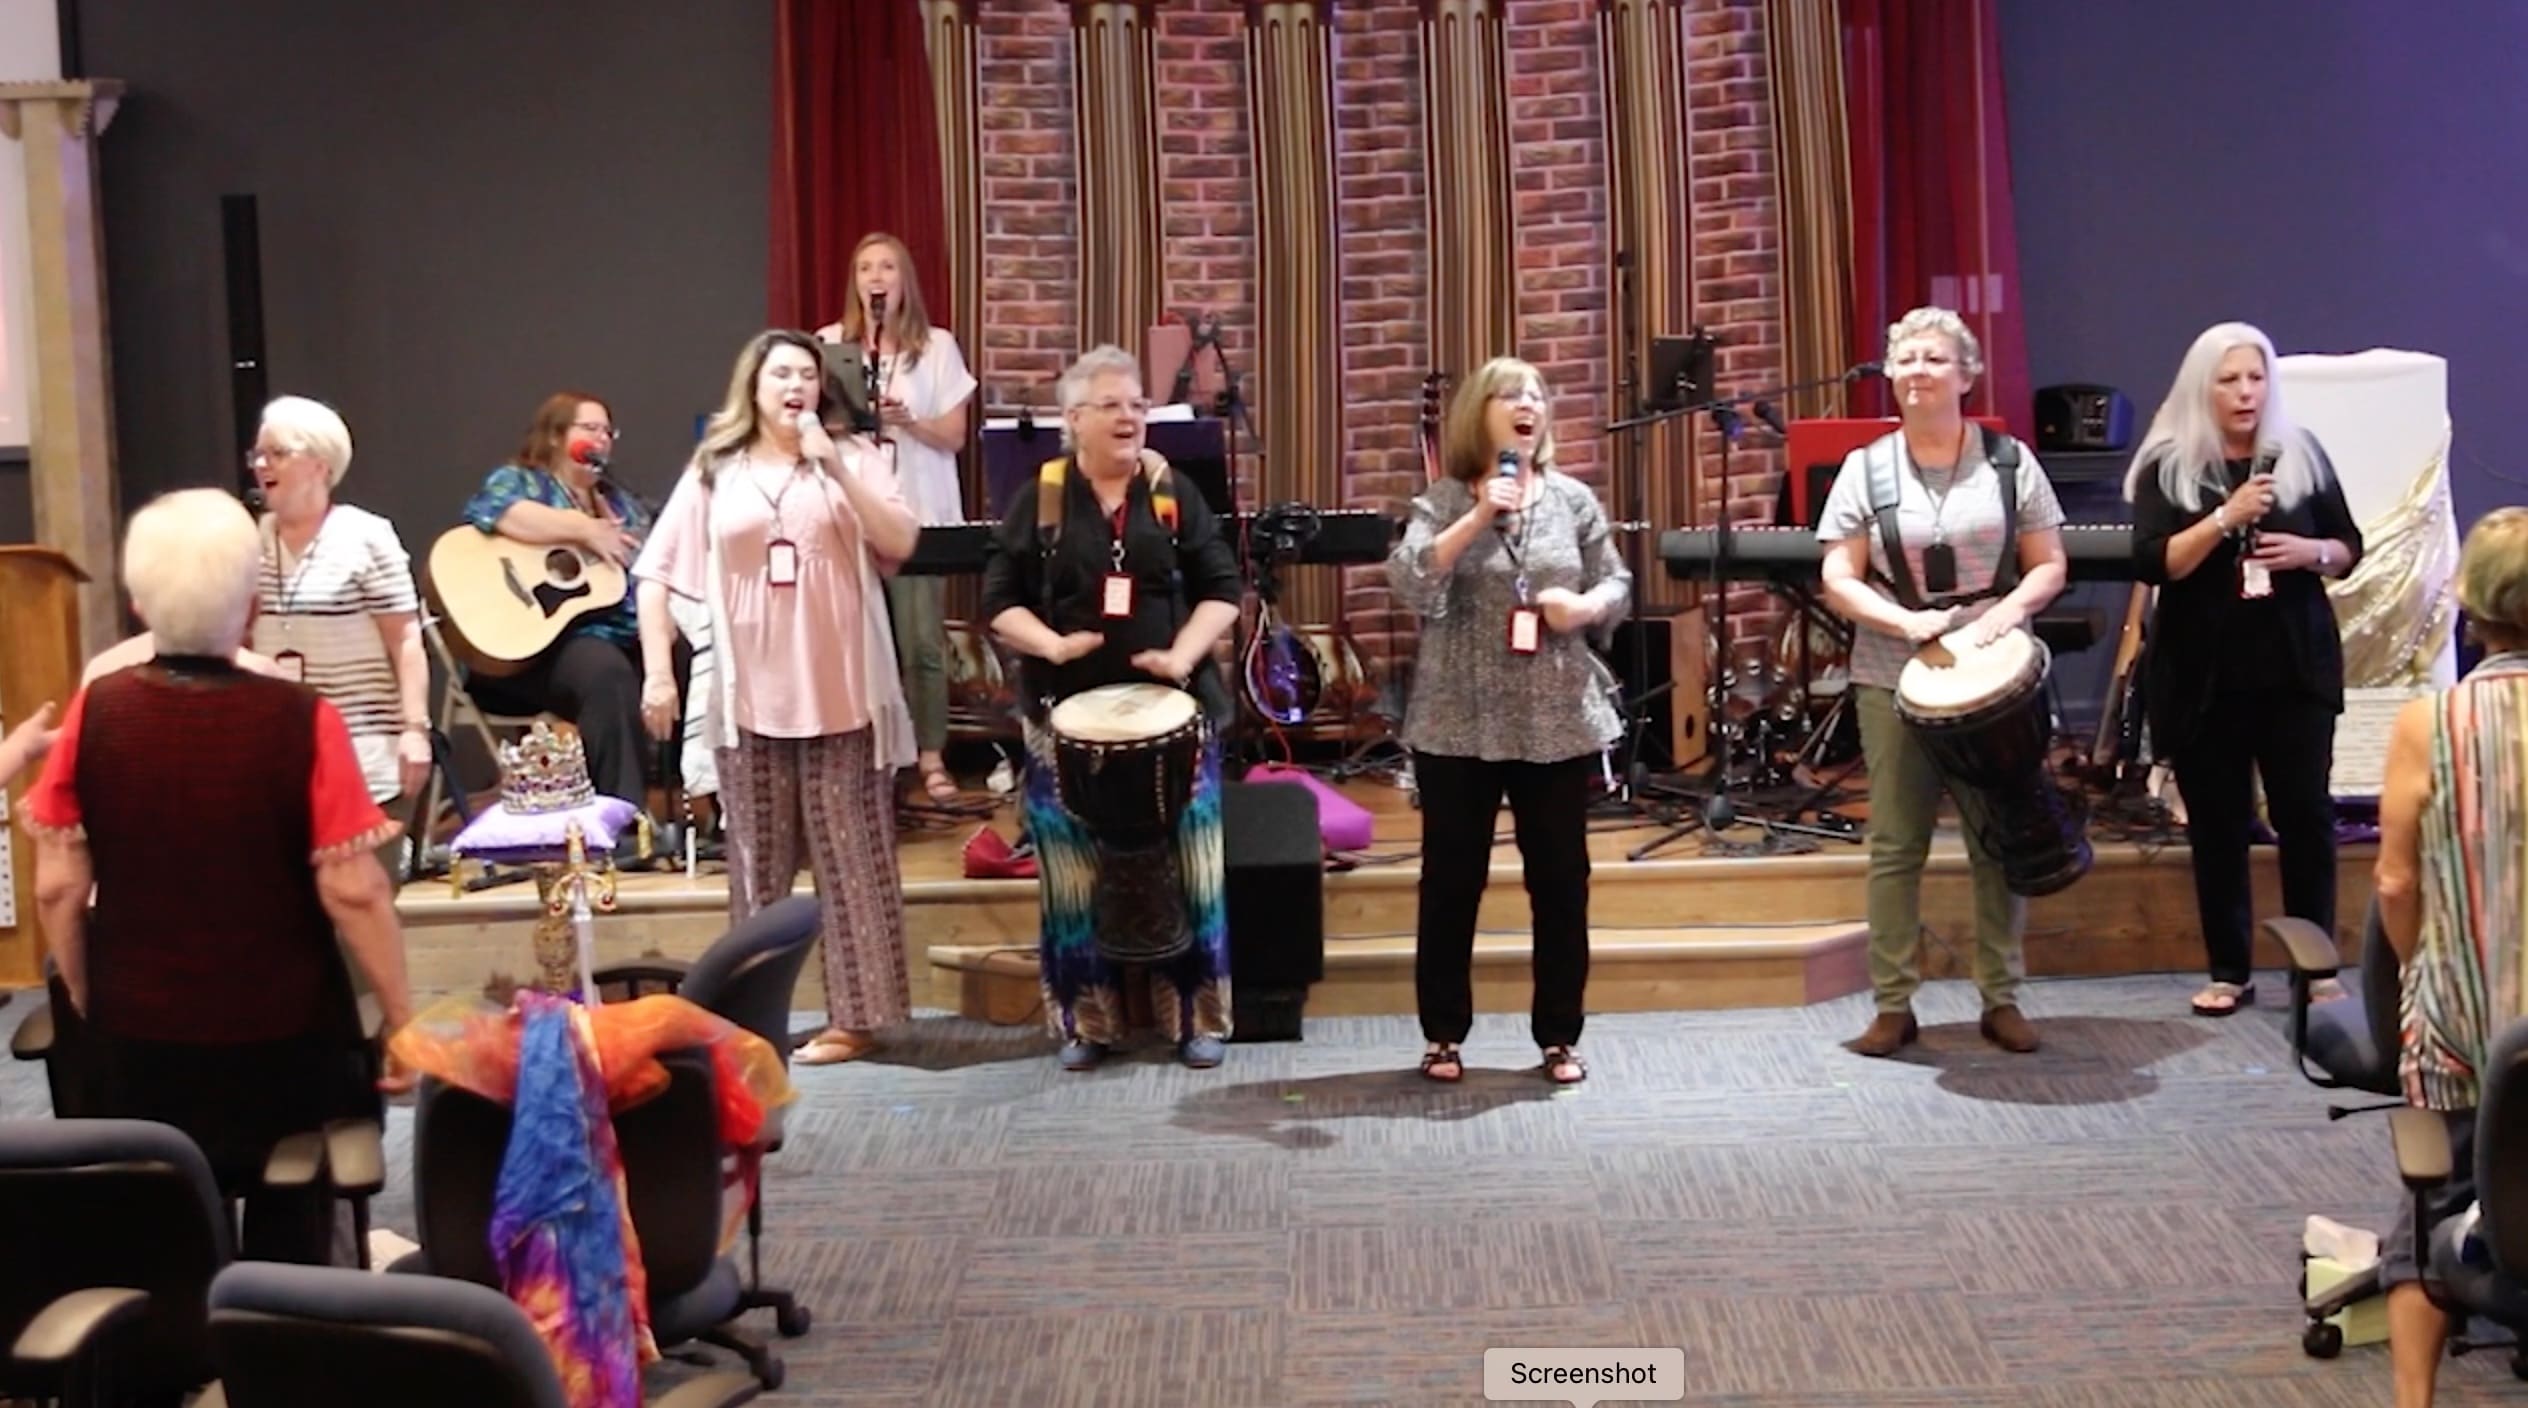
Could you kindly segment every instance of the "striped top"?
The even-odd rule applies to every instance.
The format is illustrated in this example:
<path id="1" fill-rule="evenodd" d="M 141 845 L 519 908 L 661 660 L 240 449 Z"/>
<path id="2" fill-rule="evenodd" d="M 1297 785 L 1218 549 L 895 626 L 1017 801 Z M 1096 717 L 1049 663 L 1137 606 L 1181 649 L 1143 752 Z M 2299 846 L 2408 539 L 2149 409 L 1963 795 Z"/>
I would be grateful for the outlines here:
<path id="1" fill-rule="evenodd" d="M 338 709 L 348 727 L 372 798 L 383 801 L 400 793 L 396 747 L 405 720 L 394 665 L 376 618 L 418 612 L 418 602 L 407 553 L 390 521 L 345 503 L 332 506 L 304 553 L 292 553 L 279 541 L 272 517 L 262 518 L 263 557 L 259 581 L 259 612 L 253 627 L 252 648 L 282 665 L 284 675 L 296 673 L 282 657 L 289 651 L 303 657 L 303 681 Z"/>
<path id="2" fill-rule="evenodd" d="M 2405 969 L 2400 1071 L 2409 1104 L 2444 1111 L 2471 1110 L 2479 1101 L 2481 1068 L 2497 1031 L 2528 1012 L 2523 1003 L 2523 956 L 2528 956 L 2528 790 L 2528 652 L 2490 656 L 2431 704 L 2430 792 L 2419 819 L 2421 926 L 2415 953 Z"/>

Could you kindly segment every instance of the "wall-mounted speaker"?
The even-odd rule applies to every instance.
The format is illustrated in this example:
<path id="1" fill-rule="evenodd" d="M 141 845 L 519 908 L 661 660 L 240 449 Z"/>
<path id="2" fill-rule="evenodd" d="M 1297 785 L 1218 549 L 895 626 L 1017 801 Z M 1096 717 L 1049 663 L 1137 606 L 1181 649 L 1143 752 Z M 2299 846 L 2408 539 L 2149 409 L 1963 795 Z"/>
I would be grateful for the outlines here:
<path id="1" fill-rule="evenodd" d="M 2033 395 L 2039 452 L 2110 452 L 2126 449 L 2132 437 L 2132 408 L 2129 399 L 2114 388 L 2094 385 L 2070 384 L 2041 388 Z"/>

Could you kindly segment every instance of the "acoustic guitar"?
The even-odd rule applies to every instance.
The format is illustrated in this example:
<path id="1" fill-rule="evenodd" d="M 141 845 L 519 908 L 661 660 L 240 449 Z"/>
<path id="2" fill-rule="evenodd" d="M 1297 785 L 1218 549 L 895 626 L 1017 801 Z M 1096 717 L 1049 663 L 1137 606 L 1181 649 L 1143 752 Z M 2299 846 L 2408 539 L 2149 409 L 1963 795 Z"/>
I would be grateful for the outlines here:
<path id="1" fill-rule="evenodd" d="M 575 621 L 623 603 L 629 582 L 624 568 L 584 548 L 567 544 L 529 545 L 463 524 L 443 534 L 430 550 L 426 576 L 442 629 L 452 647 L 475 672 L 495 676 L 517 673 L 554 644 Z"/>
<path id="2" fill-rule="evenodd" d="M 2140 667 L 2154 591 L 2148 584 L 2134 585 L 2120 634 L 2114 666 L 2088 762 L 2092 768 L 2112 777 L 2121 774 L 2124 765 L 2138 760 L 2140 738 L 2144 725 Z"/>

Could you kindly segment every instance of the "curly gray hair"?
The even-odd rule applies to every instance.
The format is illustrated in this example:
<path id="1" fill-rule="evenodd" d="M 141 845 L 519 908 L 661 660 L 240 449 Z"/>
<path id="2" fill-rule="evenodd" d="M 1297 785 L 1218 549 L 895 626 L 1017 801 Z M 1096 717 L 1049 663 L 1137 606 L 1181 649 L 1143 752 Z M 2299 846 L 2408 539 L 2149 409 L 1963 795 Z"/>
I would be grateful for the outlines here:
<path id="1" fill-rule="evenodd" d="M 1962 369 L 1969 380 L 1979 378 L 1985 369 L 1979 341 L 1961 317 L 1952 310 L 1935 306 L 1922 306 L 1908 311 L 1888 327 L 1886 341 L 1886 357 L 1891 362 L 1897 345 L 1906 339 L 1934 333 L 1948 337 L 1957 352 Z"/>

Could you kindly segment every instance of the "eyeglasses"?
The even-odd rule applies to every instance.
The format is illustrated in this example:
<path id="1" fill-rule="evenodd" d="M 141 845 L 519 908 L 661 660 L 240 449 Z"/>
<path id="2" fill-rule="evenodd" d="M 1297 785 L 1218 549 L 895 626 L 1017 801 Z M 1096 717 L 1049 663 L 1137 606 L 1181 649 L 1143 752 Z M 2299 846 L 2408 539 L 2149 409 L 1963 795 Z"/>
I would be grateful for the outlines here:
<path id="1" fill-rule="evenodd" d="M 573 421 L 569 428 L 593 435 L 601 435 L 613 440 L 620 440 L 622 432 L 612 425 L 602 422 Z"/>
<path id="2" fill-rule="evenodd" d="M 1511 404 L 1530 403 L 1541 405 L 1547 404 L 1547 398 L 1543 392 L 1533 387 L 1526 387 L 1518 389 L 1493 393 L 1490 399 Z"/>
<path id="3" fill-rule="evenodd" d="M 276 464 L 296 456 L 310 453 L 305 447 L 268 447 L 259 445 L 249 449 L 244 456 L 244 462 L 250 467 L 266 463 Z"/>
<path id="4" fill-rule="evenodd" d="M 1118 415 L 1128 411 L 1135 416 L 1147 416 L 1152 408 L 1152 403 L 1145 398 L 1132 400 L 1110 399 L 1087 403 L 1082 408 L 1109 416 Z"/>

